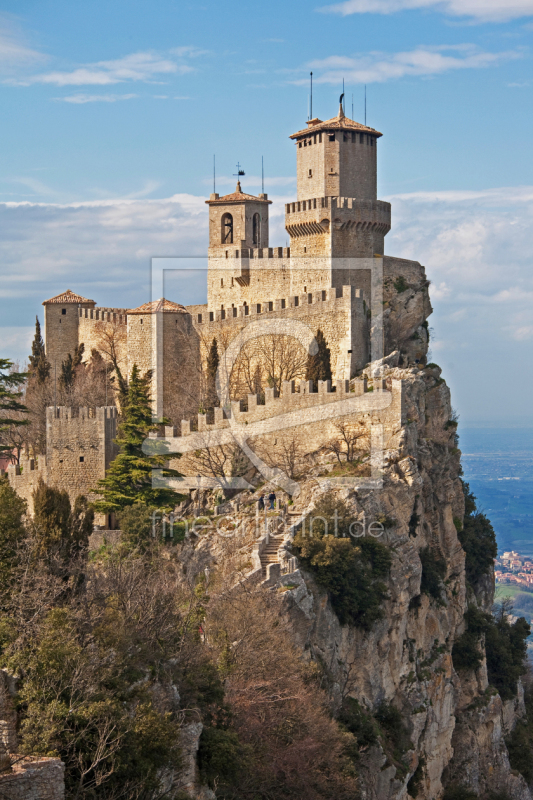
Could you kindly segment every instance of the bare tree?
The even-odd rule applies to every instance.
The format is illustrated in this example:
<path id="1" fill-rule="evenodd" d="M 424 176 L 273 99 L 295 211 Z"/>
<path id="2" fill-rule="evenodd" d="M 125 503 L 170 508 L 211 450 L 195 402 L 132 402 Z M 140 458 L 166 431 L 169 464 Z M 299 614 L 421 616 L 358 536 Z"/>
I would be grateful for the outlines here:
<path id="1" fill-rule="evenodd" d="M 360 446 L 368 435 L 362 422 L 357 426 L 351 423 L 342 420 L 334 425 L 338 435 L 326 445 L 326 451 L 334 454 L 340 464 L 344 462 L 352 463 L 356 460 L 359 464 L 367 454 Z"/>
<path id="2" fill-rule="evenodd" d="M 231 379 L 231 391 L 232 397 L 242 397 L 244 392 L 258 393 L 258 385 L 273 388 L 279 393 L 283 382 L 305 378 L 307 363 L 307 353 L 301 344 L 293 337 L 283 334 L 269 334 L 249 341 L 242 347 L 233 369 Z"/>

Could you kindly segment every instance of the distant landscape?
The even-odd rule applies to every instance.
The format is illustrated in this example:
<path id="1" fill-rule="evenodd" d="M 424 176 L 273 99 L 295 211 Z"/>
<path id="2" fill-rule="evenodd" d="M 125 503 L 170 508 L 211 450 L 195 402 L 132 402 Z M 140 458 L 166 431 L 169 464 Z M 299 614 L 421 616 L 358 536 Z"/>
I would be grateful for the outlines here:
<path id="1" fill-rule="evenodd" d="M 478 507 L 490 518 L 496 533 L 499 553 L 509 550 L 516 550 L 527 556 L 533 556 L 533 427 L 525 428 L 464 428 L 460 427 L 460 445 L 465 479 L 478 500 Z"/>
<path id="2" fill-rule="evenodd" d="M 505 551 L 517 550 L 522 556 L 533 556 L 533 428 L 464 428 L 460 434 L 460 443 L 464 476 L 478 500 L 478 507 L 490 518 L 496 533 L 499 556 Z M 523 587 L 512 585 L 497 585 L 495 600 L 500 603 L 504 597 L 512 597 L 514 606 L 514 614 L 525 617 L 529 622 L 533 622 L 533 593 Z M 532 636 L 529 647 L 533 646 Z"/>

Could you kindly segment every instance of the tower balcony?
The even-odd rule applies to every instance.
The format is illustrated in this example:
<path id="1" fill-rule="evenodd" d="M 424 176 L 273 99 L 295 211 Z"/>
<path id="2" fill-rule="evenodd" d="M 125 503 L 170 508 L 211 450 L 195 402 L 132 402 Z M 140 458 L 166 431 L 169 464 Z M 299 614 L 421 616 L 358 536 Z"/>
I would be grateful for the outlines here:
<path id="1" fill-rule="evenodd" d="M 386 202 L 377 200 L 360 200 L 356 198 L 336 197 L 320 197 L 286 204 L 285 227 L 291 237 L 297 237 L 327 234 L 334 230 L 341 231 L 353 229 L 357 231 L 372 231 L 385 236 L 391 229 L 391 204 Z"/>

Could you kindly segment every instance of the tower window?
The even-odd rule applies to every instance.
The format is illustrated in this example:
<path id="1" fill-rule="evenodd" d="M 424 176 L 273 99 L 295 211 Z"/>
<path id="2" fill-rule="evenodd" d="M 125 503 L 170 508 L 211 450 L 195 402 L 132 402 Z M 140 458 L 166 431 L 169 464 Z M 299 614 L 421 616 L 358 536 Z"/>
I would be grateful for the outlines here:
<path id="1" fill-rule="evenodd" d="M 312 169 L 309 169 L 308 172 L 308 177 L 312 177 Z"/>
<path id="2" fill-rule="evenodd" d="M 80 456 L 79 458 L 79 462 L 82 463 L 84 462 L 84 456 Z"/>
<path id="3" fill-rule="evenodd" d="M 253 215 L 253 244 L 259 247 L 261 246 L 261 233 L 260 216 L 258 212 Z"/>
<path id="4" fill-rule="evenodd" d="M 301 140 L 298 144 L 299 148 L 303 147 L 302 146 L 302 144 Z"/>
<path id="5" fill-rule="evenodd" d="M 66 309 L 62 309 L 61 313 L 63 314 L 61 315 L 66 315 Z"/>
<path id="6" fill-rule="evenodd" d="M 346 142 L 349 140 L 349 134 L 347 133 L 343 133 L 343 141 Z"/>
<path id="7" fill-rule="evenodd" d="M 221 288 L 224 286 L 223 279 L 222 277 L 220 282 Z"/>
<path id="8" fill-rule="evenodd" d="M 319 133 L 319 143 L 323 142 L 322 141 L 322 133 Z"/>
<path id="9" fill-rule="evenodd" d="M 328 136 L 330 142 L 335 141 L 335 133 L 330 133 Z"/>
<path id="10" fill-rule="evenodd" d="M 143 319 L 140 319 L 140 323 L 142 326 L 143 322 Z"/>
<path id="11" fill-rule="evenodd" d="M 222 216 L 221 223 L 221 231 L 222 243 L 233 244 L 233 218 L 230 213 L 226 213 Z"/>

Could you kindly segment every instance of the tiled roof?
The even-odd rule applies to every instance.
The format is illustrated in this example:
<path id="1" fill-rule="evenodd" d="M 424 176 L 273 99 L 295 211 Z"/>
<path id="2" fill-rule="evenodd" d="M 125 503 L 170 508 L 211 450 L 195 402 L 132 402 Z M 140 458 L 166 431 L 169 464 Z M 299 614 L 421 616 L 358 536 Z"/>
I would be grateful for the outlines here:
<path id="1" fill-rule="evenodd" d="M 217 204 L 240 203 L 244 201 L 251 201 L 271 204 L 271 201 L 242 192 L 240 182 L 237 182 L 236 191 L 230 194 L 218 198 L 213 200 L 204 201 L 208 204 Z"/>
<path id="2" fill-rule="evenodd" d="M 293 134 L 288 138 L 295 139 L 326 130 L 333 130 L 338 129 L 369 133 L 377 137 L 381 137 L 382 133 L 370 127 L 364 125 L 348 118 L 344 114 L 340 108 L 338 116 L 325 121 L 316 119 L 316 124 L 308 124 L 308 127 Z M 315 122 L 315 119 L 309 122 Z"/>
<path id="3" fill-rule="evenodd" d="M 164 313 L 187 313 L 186 309 L 183 305 L 175 303 L 164 298 L 149 302 L 142 305 L 135 309 L 128 310 L 128 315 L 137 314 L 147 314 L 163 312 Z"/>
<path id="4" fill-rule="evenodd" d="M 74 293 L 69 289 L 69 290 L 43 302 L 43 305 L 48 304 L 67 304 L 71 303 L 82 304 L 90 303 L 94 304 L 95 301 L 85 298 L 79 295 Z"/>

